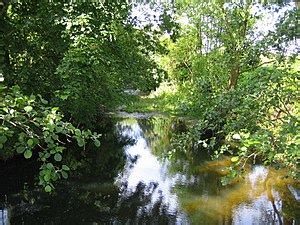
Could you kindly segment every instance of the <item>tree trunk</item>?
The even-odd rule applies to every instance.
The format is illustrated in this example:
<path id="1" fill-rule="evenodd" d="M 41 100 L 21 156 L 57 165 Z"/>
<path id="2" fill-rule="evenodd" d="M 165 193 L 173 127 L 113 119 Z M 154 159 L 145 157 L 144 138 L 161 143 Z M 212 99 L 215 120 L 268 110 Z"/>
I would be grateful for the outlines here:
<path id="1" fill-rule="evenodd" d="M 231 69 L 230 74 L 230 76 L 228 85 L 228 89 L 231 90 L 236 88 L 239 75 L 240 75 L 240 68 L 239 66 L 235 66 Z"/>

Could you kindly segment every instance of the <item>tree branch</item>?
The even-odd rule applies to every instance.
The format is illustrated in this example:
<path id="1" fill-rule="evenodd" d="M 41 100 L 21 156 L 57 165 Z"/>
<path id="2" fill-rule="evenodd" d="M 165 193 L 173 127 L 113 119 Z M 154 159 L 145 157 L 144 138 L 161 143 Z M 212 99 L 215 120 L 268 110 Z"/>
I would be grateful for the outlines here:
<path id="1" fill-rule="evenodd" d="M 272 61 L 264 62 L 258 65 L 245 70 L 241 71 L 241 73 L 247 72 L 255 69 L 261 66 L 271 63 L 277 61 L 275 60 L 270 60 Z"/>

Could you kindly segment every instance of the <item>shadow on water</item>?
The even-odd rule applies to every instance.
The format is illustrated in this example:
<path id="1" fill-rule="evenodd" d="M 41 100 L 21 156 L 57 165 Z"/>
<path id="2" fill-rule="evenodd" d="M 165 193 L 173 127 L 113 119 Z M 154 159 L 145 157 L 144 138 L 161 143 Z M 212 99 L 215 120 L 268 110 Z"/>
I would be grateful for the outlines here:
<path id="1" fill-rule="evenodd" d="M 299 192 L 296 185 L 292 180 L 284 178 L 285 171 L 279 171 L 261 166 L 250 168 L 244 179 L 238 180 L 227 188 L 221 185 L 221 176 L 225 174 L 230 160 L 208 161 L 209 156 L 205 151 L 194 157 L 185 157 L 179 154 L 175 157 L 169 158 L 171 136 L 175 133 L 185 132 L 187 128 L 184 121 L 173 118 L 154 117 L 139 119 L 121 119 L 104 135 L 101 151 L 87 151 L 91 154 L 83 156 L 79 169 L 71 178 L 57 184 L 56 192 L 50 195 L 33 186 L 33 176 L 19 178 L 17 174 L 10 173 L 10 178 L 5 179 L 2 172 L 1 192 L 0 213 L 0 224 L 124 224 L 248 224 L 299 224 Z M 18 175 L 33 174 L 32 168 L 37 169 L 29 165 L 27 173 L 25 169 Z"/>
<path id="2" fill-rule="evenodd" d="M 178 215 L 177 208 L 164 199 L 168 193 L 170 198 L 175 197 L 170 193 L 168 180 L 164 186 L 165 190 L 161 188 L 166 171 L 161 175 L 161 165 L 152 154 L 147 142 L 136 120 L 125 120 L 117 123 L 114 130 L 105 134 L 101 150 L 96 153 L 92 151 L 88 151 L 92 155 L 84 155 L 85 159 L 80 162 L 81 165 L 72 178 L 61 182 L 57 185 L 55 193 L 49 195 L 32 186 L 23 185 L 26 179 L 18 184 L 13 191 L 2 190 L 2 194 L 6 197 L 2 201 L 1 216 L 1 223 L 20 224 L 175 224 L 178 219 Z M 13 183 L 21 174 L 12 174 L 11 179 Z M 150 162 L 149 167 L 143 167 L 145 159 Z M 151 176 L 149 178 L 149 172 L 155 169 Z M 37 174 L 32 172 L 27 171 L 28 174 Z M 31 181 L 35 177 L 31 176 Z"/>

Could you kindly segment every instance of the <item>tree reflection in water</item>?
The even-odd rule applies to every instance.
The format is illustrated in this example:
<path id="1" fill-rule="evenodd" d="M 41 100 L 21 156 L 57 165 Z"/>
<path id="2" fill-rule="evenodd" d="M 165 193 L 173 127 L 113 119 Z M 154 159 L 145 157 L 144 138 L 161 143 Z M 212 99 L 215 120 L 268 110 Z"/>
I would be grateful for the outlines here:
<path id="1" fill-rule="evenodd" d="M 294 224 L 299 222 L 300 211 L 297 187 L 284 177 L 285 172 L 259 166 L 254 168 L 249 167 L 249 173 L 244 180 L 240 180 L 228 187 L 222 187 L 220 180 L 221 176 L 226 174 L 227 158 L 222 161 L 208 161 L 205 154 L 194 157 L 183 157 L 179 154 L 172 158 L 168 158 L 168 146 L 171 133 L 177 128 L 172 125 L 172 119 L 154 118 L 146 120 L 124 119 L 117 124 L 115 134 L 102 143 L 102 149 L 86 164 L 87 168 L 78 176 L 61 183 L 56 187 L 56 193 L 49 195 L 36 189 L 27 188 L 20 192 L 7 194 L 6 204 L 4 209 L 8 211 L 8 220 L 13 224 L 52 224 L 166 224 Z"/>

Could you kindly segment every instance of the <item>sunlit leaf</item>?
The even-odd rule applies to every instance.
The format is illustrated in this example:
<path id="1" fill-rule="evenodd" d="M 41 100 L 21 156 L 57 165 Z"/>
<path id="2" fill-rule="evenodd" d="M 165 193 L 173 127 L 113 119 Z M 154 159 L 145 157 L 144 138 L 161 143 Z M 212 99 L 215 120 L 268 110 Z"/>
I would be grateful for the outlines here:
<path id="1" fill-rule="evenodd" d="M 31 147 L 32 147 L 32 146 L 34 143 L 33 139 L 29 139 L 27 142 L 28 146 Z"/>
<path id="2" fill-rule="evenodd" d="M 32 106 L 28 106 L 24 107 L 24 109 L 27 113 L 33 110 Z"/>
<path id="3" fill-rule="evenodd" d="M 44 188 L 45 192 L 51 192 L 52 190 L 51 186 L 50 185 L 46 185 L 48 186 L 44 186 L 46 187 Z"/>
<path id="4" fill-rule="evenodd" d="M 239 134 L 235 134 L 231 137 L 235 140 L 241 140 L 241 136 Z"/>
<path id="5" fill-rule="evenodd" d="M 231 162 L 235 162 L 234 163 L 238 161 L 239 159 L 240 158 L 236 156 L 231 158 Z"/>
<path id="6" fill-rule="evenodd" d="M 30 150 L 26 150 L 24 153 L 24 157 L 27 159 L 31 158 L 32 156 L 32 151 Z"/>

